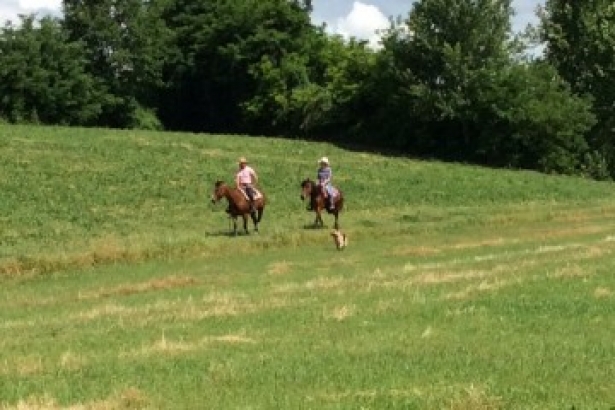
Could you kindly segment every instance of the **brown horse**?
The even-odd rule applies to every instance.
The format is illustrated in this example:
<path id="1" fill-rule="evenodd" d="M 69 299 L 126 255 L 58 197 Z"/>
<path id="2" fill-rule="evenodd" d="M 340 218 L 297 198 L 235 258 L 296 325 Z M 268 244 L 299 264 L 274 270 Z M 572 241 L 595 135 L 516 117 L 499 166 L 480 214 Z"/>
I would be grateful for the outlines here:
<path id="1" fill-rule="evenodd" d="M 240 215 L 243 219 L 243 225 L 245 233 L 248 234 L 248 215 L 250 215 L 254 225 L 254 231 L 258 233 L 258 225 L 262 218 L 266 202 L 265 194 L 261 192 L 261 197 L 255 198 L 254 205 L 255 211 L 252 211 L 249 202 L 245 197 L 243 192 L 236 188 L 231 188 L 222 181 L 217 181 L 214 187 L 214 191 L 211 200 L 214 204 L 223 198 L 227 199 L 229 207 L 227 211 L 233 220 L 234 229 L 232 234 L 237 235 L 237 219 Z"/>
<path id="2" fill-rule="evenodd" d="M 323 227 L 324 225 L 322 215 L 323 210 L 335 217 L 334 229 L 339 229 L 339 224 L 338 220 L 340 211 L 343 209 L 344 203 L 344 197 L 342 191 L 338 189 L 337 194 L 333 199 L 334 203 L 333 209 L 329 209 L 326 205 L 326 201 L 324 197 L 321 189 L 316 182 L 308 178 L 301 182 L 301 199 L 304 200 L 309 197 L 310 203 L 310 209 L 316 213 L 316 217 L 314 223 L 314 227 Z"/>

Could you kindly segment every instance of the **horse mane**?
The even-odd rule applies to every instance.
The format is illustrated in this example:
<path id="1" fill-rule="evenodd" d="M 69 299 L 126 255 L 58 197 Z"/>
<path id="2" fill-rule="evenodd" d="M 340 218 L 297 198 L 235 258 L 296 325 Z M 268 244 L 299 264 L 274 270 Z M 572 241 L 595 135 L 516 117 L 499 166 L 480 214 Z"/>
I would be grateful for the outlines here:
<path id="1" fill-rule="evenodd" d="M 223 185 L 225 185 L 225 182 L 221 180 L 219 180 L 215 182 L 215 187 L 218 188 Z"/>

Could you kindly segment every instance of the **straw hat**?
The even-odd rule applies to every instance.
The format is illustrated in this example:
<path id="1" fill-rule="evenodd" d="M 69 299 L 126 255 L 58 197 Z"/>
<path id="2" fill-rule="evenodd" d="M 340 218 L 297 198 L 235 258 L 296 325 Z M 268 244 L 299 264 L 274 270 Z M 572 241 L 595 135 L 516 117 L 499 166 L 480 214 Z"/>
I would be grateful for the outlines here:
<path id="1" fill-rule="evenodd" d="M 328 165 L 329 165 L 329 159 L 326 157 L 322 157 L 319 161 L 319 163 L 324 163 Z"/>
<path id="2" fill-rule="evenodd" d="M 239 163 L 242 164 L 247 164 L 248 162 L 246 158 L 244 157 L 240 157 L 239 159 Z"/>

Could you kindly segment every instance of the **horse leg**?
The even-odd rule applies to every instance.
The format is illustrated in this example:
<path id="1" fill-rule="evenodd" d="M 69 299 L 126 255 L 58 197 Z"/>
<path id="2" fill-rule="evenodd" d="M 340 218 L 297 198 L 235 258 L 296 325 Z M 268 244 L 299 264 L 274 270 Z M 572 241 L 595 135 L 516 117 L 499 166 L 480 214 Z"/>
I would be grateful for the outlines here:
<path id="1" fill-rule="evenodd" d="M 314 224 L 315 227 L 323 227 L 324 224 L 323 221 L 321 213 L 321 209 L 322 208 L 318 207 L 316 209 L 316 216 Z"/>
<path id="2" fill-rule="evenodd" d="M 335 230 L 339 230 L 339 226 L 338 219 L 339 214 L 337 210 L 335 211 L 334 212 L 334 216 L 335 220 L 334 223 L 334 228 Z"/>
<path id="3" fill-rule="evenodd" d="M 238 232 L 237 234 L 237 220 L 235 216 L 233 219 L 233 235 L 236 236 L 237 236 Z"/>
<path id="4" fill-rule="evenodd" d="M 256 233 L 258 233 L 258 221 L 256 213 L 252 213 L 250 214 L 254 227 L 255 234 Z"/>
<path id="5" fill-rule="evenodd" d="M 246 234 L 249 234 L 248 227 L 248 219 L 246 214 L 242 215 L 243 219 L 243 223 L 244 231 Z"/>
<path id="6" fill-rule="evenodd" d="M 264 212 L 264 205 L 262 205 L 259 209 L 258 207 L 257 222 L 258 223 L 260 223 L 261 220 Z"/>

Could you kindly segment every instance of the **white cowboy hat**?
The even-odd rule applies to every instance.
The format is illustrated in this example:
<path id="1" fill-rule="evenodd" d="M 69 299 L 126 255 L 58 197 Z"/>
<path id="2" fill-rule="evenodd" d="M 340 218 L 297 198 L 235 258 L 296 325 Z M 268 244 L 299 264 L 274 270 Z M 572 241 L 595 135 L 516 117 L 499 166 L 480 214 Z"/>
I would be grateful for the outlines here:
<path id="1" fill-rule="evenodd" d="M 322 157 L 319 161 L 319 163 L 324 163 L 328 165 L 329 163 L 329 159 L 326 157 Z"/>

